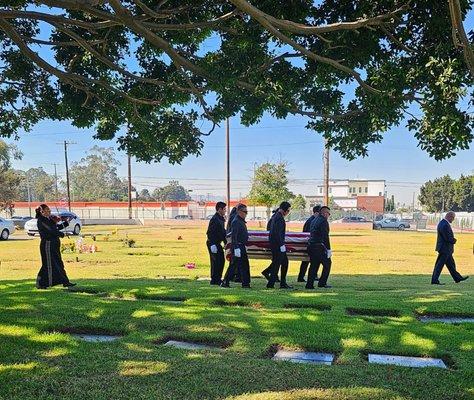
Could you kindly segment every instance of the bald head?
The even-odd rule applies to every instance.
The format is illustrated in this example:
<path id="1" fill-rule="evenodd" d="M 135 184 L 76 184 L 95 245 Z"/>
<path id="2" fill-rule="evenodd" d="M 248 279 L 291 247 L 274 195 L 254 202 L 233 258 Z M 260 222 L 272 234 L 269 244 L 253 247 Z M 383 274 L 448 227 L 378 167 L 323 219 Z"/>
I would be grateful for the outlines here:
<path id="1" fill-rule="evenodd" d="M 448 222 L 452 223 L 454 221 L 455 217 L 455 212 L 451 211 L 450 211 L 446 213 L 445 218 L 445 219 L 449 221 Z"/>

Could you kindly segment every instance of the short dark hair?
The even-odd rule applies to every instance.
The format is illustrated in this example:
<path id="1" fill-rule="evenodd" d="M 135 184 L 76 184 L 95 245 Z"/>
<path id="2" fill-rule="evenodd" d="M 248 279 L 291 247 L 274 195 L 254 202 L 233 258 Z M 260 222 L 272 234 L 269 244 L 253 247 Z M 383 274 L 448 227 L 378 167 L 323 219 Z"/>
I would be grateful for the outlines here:
<path id="1" fill-rule="evenodd" d="M 321 206 L 319 205 L 315 205 L 312 210 L 313 210 L 313 213 L 319 212 L 321 208 Z"/>
<path id="2" fill-rule="evenodd" d="M 289 202 L 285 201 L 284 201 L 280 204 L 279 208 L 280 210 L 287 211 L 291 208 L 291 204 Z"/>
<path id="3" fill-rule="evenodd" d="M 244 204 L 242 203 L 241 203 L 237 205 L 237 211 L 241 211 L 246 208 L 248 207 Z"/>
<path id="4" fill-rule="evenodd" d="M 219 201 L 218 203 L 217 201 L 215 208 L 217 212 L 220 209 L 222 209 L 226 207 L 227 206 L 226 203 Z"/>
<path id="5" fill-rule="evenodd" d="M 328 209 L 326 210 L 330 211 L 330 208 L 327 206 L 321 206 L 319 212 L 320 210 L 320 212 L 324 210 L 322 209 Z"/>

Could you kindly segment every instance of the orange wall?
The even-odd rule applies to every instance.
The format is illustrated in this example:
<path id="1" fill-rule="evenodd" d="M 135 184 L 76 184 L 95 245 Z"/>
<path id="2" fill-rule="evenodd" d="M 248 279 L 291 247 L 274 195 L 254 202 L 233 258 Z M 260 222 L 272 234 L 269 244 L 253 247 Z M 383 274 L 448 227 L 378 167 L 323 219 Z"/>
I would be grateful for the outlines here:
<path id="1" fill-rule="evenodd" d="M 384 209 L 384 197 L 382 196 L 357 196 L 357 208 L 361 210 L 365 210 L 375 212 L 383 213 Z"/>

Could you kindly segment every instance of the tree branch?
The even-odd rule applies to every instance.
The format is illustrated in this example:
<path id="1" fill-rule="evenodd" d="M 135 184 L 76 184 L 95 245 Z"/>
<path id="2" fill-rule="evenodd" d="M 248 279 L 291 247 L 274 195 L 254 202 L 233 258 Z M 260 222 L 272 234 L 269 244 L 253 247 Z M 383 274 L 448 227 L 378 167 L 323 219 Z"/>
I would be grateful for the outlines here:
<path id="1" fill-rule="evenodd" d="M 463 23 L 461 9 L 459 0 L 448 0 L 452 25 L 453 41 L 455 46 L 459 47 L 462 49 L 464 57 L 472 78 L 474 79 L 474 52 L 472 46 L 469 41 L 464 28 Z"/>
<path id="2" fill-rule="evenodd" d="M 277 19 L 270 15 L 263 12 L 245 0 L 230 0 L 237 8 L 252 16 L 257 16 L 264 18 L 278 29 L 284 30 L 295 34 L 308 35 L 319 34 L 343 30 L 356 30 L 364 27 L 377 26 L 382 24 L 386 21 L 396 17 L 401 13 L 408 9 L 410 1 L 405 5 L 389 13 L 370 18 L 366 18 L 351 22 L 343 22 L 331 24 L 323 26 L 316 26 L 306 25 L 287 20 Z"/>
<path id="3" fill-rule="evenodd" d="M 158 105 L 162 101 L 135 98 L 103 81 L 89 78 L 73 73 L 61 71 L 50 64 L 36 53 L 30 49 L 22 39 L 18 32 L 4 19 L 0 17 L 0 27 L 14 43 L 18 46 L 22 53 L 41 68 L 52 75 L 55 76 L 63 82 L 72 86 L 86 93 L 90 93 L 90 88 L 83 85 L 85 83 L 93 85 L 97 85 L 107 90 L 111 91 L 133 103 L 152 105 Z M 101 98 L 94 94 L 99 99 Z"/>

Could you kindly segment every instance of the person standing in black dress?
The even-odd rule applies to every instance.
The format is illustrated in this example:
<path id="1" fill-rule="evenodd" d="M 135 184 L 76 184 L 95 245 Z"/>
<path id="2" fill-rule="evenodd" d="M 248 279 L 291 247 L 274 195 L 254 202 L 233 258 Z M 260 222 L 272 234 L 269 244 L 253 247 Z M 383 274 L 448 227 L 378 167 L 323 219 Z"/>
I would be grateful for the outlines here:
<path id="1" fill-rule="evenodd" d="M 42 265 L 37 277 L 36 286 L 39 290 L 61 284 L 65 287 L 75 286 L 76 284 L 70 282 L 67 276 L 61 256 L 60 247 L 60 238 L 64 237 L 64 233 L 60 231 L 69 225 L 67 221 L 60 223 L 55 217 L 51 215 L 51 209 L 45 204 L 41 204 L 36 210 L 37 225 L 41 240 L 40 245 L 40 249 Z"/>
<path id="2" fill-rule="evenodd" d="M 303 227 L 303 232 L 308 233 L 310 232 L 310 229 L 312 221 L 319 215 L 319 211 L 321 207 L 320 205 L 317 205 L 313 207 L 313 215 L 308 218 L 305 223 Z M 309 265 L 309 261 L 302 261 L 300 267 L 300 271 L 298 277 L 297 282 L 306 282 L 305 277 Z M 318 280 L 317 275 L 316 276 L 315 280 L 317 281 Z"/>
<path id="3" fill-rule="evenodd" d="M 224 216 L 226 213 L 226 203 L 222 202 L 216 202 L 216 212 L 210 220 L 207 232 L 207 247 L 210 255 L 211 275 L 211 285 L 220 285 L 221 283 L 223 270 L 225 262 L 224 252 L 223 250 L 222 243 L 226 244 L 226 237 L 225 220 Z"/>

